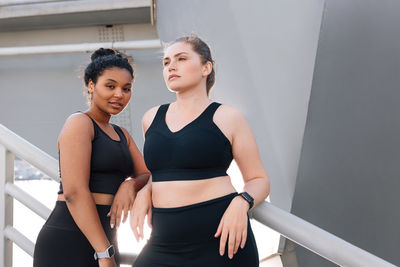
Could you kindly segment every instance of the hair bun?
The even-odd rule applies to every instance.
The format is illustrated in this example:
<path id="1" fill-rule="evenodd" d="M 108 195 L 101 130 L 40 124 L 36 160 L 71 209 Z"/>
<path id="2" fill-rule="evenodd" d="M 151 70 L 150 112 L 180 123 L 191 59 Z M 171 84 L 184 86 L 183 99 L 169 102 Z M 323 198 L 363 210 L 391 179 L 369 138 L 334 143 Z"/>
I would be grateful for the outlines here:
<path id="1" fill-rule="evenodd" d="M 112 55 L 116 55 L 118 54 L 115 50 L 106 48 L 100 48 L 98 49 L 92 53 L 91 57 L 90 57 L 92 62 L 93 61 L 98 58 L 105 56 Z"/>

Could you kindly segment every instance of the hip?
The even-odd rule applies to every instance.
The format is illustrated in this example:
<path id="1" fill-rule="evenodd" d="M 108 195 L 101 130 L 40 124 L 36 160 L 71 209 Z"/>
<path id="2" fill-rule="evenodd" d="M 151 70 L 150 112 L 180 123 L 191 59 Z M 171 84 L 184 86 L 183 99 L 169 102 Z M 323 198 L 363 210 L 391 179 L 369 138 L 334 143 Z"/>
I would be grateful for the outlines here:
<path id="1" fill-rule="evenodd" d="M 159 208 L 153 207 L 152 212 L 152 233 L 151 238 L 155 243 L 172 245 L 170 244 L 199 243 L 215 239 L 214 235 L 217 230 L 218 226 L 223 215 L 233 198 L 239 195 L 235 192 L 227 195 L 202 202 L 181 207 L 169 208 Z M 248 224 L 249 230 L 251 230 L 249 222 Z"/>
<path id="2" fill-rule="evenodd" d="M 97 205 L 111 205 L 113 201 L 114 197 L 114 195 L 113 194 L 99 193 L 91 193 L 92 196 L 94 201 Z M 65 202 L 66 200 L 64 194 L 59 194 L 57 198 L 57 201 L 61 201 Z"/>
<path id="3" fill-rule="evenodd" d="M 75 222 L 69 210 L 65 201 L 56 201 L 56 204 L 50 215 L 46 221 L 44 227 L 56 228 L 62 230 L 81 232 L 79 228 Z M 106 234 L 112 234 L 116 229 L 111 229 L 110 224 L 110 218 L 106 215 L 109 213 L 111 206 L 109 205 L 104 205 L 96 204 L 96 209 L 101 223 Z"/>

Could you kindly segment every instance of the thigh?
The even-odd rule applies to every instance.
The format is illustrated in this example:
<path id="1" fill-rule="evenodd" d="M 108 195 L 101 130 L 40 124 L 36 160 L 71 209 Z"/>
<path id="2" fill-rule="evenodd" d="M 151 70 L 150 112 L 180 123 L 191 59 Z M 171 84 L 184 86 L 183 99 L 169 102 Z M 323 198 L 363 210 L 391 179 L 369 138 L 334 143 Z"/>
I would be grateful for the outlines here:
<path id="1" fill-rule="evenodd" d="M 233 259 L 229 259 L 226 253 L 221 257 L 219 253 L 219 243 L 220 239 L 216 238 L 207 242 L 179 246 L 170 244 L 163 246 L 153 244 L 151 240 L 149 242 L 143 249 L 137 258 L 132 267 L 259 267 L 259 260 L 257 248 L 251 228 L 250 226 L 248 229 L 248 236 L 244 249 L 239 248 L 238 252 L 234 255 Z"/>
<path id="2" fill-rule="evenodd" d="M 250 224 L 248 221 L 248 237 L 244 248 L 238 251 L 231 261 L 226 254 L 222 256 L 219 255 L 219 247 L 220 239 L 213 237 L 223 214 L 236 194 L 231 194 L 219 198 L 179 208 L 153 208 L 153 226 L 152 235 L 148 243 L 142 251 L 133 265 L 135 267 L 159 267 L 163 266 L 184 267 L 237 267 L 235 266 L 255 267 L 259 266 L 259 262 L 257 248 Z"/>
<path id="3" fill-rule="evenodd" d="M 239 248 L 237 252 L 230 260 L 227 255 L 227 247 L 223 256 L 219 254 L 220 239 L 218 238 L 211 240 L 206 244 L 202 244 L 202 246 L 197 248 L 193 247 L 192 249 L 193 253 L 186 255 L 186 259 L 184 267 L 200 267 L 204 266 L 211 267 L 258 267 L 259 263 L 258 251 L 252 230 L 249 224 L 248 230 L 248 234 L 247 238 L 246 243 L 243 249 Z"/>
<path id="4" fill-rule="evenodd" d="M 142 250 L 134 262 L 132 266 L 135 267 L 182 267 L 183 265 L 182 257 L 179 255 L 179 251 L 166 247 L 168 246 L 162 247 L 155 245 L 150 240 Z"/>
<path id="5" fill-rule="evenodd" d="M 34 267 L 72 267 L 90 267 L 94 266 L 99 267 L 98 262 L 94 260 L 94 250 L 85 236 L 76 224 L 69 211 L 65 202 L 57 201 L 56 205 L 39 234 L 36 242 L 34 254 Z M 119 253 L 117 241 L 117 233 L 115 228 L 111 229 L 108 216 L 109 205 L 96 205 L 99 217 L 104 230 L 109 240 L 115 247 L 116 252 L 115 259 L 119 267 Z"/>
<path id="6" fill-rule="evenodd" d="M 90 244 L 82 233 L 49 227 L 45 225 L 39 233 L 35 247 L 33 261 L 33 267 L 70 267 L 72 266 L 77 267 L 98 267 L 98 263 L 94 260 L 93 255 L 94 251 Z"/>

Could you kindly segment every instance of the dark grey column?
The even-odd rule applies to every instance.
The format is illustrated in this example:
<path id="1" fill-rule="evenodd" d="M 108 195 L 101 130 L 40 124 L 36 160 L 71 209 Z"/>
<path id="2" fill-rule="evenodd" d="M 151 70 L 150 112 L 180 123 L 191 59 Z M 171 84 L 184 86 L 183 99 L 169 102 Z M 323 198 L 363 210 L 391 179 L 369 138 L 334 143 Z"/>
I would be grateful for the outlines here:
<path id="1" fill-rule="evenodd" d="M 375 1 L 371 0 L 358 1 L 354 0 L 330 0 L 326 2 L 319 42 L 310 102 L 292 210 L 295 214 L 396 265 L 400 265 L 400 255 L 398 245 L 400 241 L 399 227 L 400 223 L 400 213 L 397 206 L 400 201 L 400 79 L 400 2 L 392 0 Z M 297 248 L 297 254 L 300 267 L 316 266 L 321 267 L 334 265 L 303 249 Z"/>

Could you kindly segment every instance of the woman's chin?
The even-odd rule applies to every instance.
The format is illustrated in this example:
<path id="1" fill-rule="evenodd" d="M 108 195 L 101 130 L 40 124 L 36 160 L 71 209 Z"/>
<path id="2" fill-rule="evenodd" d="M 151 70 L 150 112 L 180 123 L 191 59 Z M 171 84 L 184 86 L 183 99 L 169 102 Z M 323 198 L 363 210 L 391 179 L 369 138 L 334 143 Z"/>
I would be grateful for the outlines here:
<path id="1" fill-rule="evenodd" d="M 179 93 L 180 90 L 177 88 L 175 88 L 167 87 L 169 91 L 175 93 Z"/>
<path id="2" fill-rule="evenodd" d="M 108 110 L 108 112 L 109 114 L 114 116 L 117 115 L 122 112 L 124 108 L 123 108 L 116 110 L 117 109 L 112 109 Z"/>
<path id="3" fill-rule="evenodd" d="M 174 86 L 170 86 L 168 87 L 167 87 L 170 92 L 177 93 L 181 93 L 186 91 L 189 90 L 190 87 Z"/>

